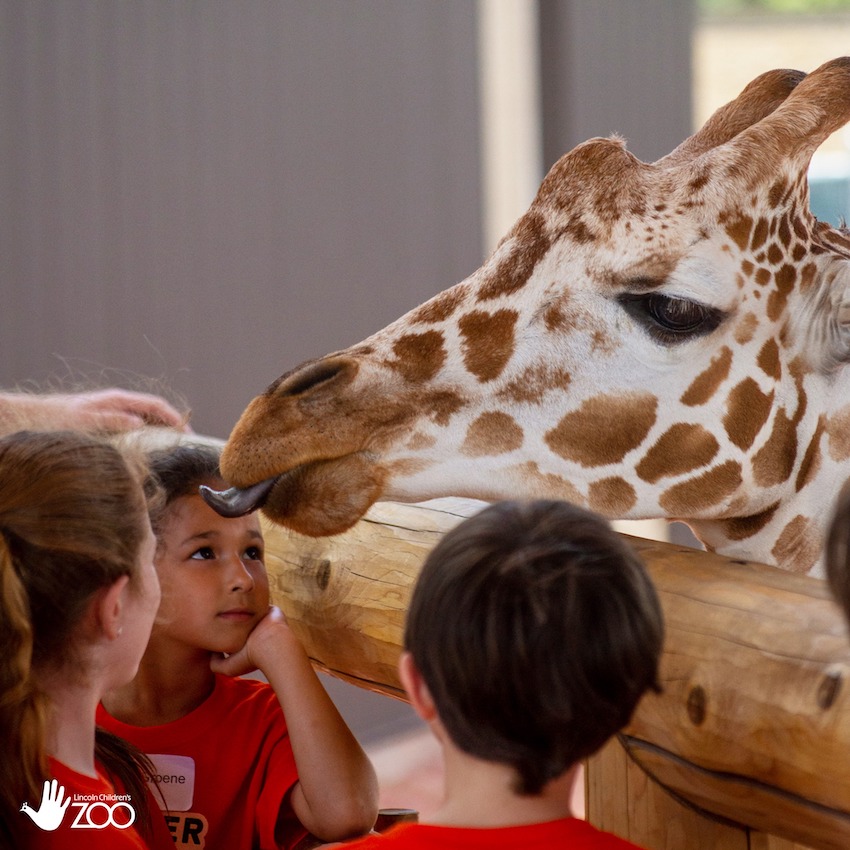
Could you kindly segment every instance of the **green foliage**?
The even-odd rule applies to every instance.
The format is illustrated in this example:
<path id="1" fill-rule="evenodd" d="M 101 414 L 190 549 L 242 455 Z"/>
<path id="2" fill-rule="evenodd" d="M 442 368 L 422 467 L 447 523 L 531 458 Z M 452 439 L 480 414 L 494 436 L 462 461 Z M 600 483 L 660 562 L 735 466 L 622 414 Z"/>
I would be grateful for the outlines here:
<path id="1" fill-rule="evenodd" d="M 752 14 L 760 13 L 771 14 L 818 14 L 840 12 L 850 12 L 850 0 L 698 0 L 699 11 L 706 14 L 735 14 L 739 13 Z"/>

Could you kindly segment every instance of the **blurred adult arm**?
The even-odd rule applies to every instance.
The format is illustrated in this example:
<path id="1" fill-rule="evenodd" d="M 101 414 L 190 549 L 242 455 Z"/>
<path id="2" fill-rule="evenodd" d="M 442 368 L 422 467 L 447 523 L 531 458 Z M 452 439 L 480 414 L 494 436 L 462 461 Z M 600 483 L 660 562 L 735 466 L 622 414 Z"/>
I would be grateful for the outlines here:
<path id="1" fill-rule="evenodd" d="M 8 432 L 25 428 L 57 430 L 66 429 L 115 433 L 130 431 L 146 426 L 170 427 L 186 432 L 192 431 L 188 425 L 188 413 L 181 413 L 161 396 L 115 388 L 107 388 L 97 390 L 69 393 L 54 393 L 0 392 L 0 432 Z"/>

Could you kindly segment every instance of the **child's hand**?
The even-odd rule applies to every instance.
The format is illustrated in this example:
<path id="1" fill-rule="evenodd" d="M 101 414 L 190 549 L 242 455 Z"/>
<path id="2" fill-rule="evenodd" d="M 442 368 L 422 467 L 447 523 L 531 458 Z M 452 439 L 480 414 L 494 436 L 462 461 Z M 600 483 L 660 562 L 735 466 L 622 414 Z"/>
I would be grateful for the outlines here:
<path id="1" fill-rule="evenodd" d="M 337 841 L 365 833 L 375 822 L 378 810 L 378 787 L 374 769 L 356 739 L 348 728 L 318 677 L 304 648 L 278 608 L 273 606 L 249 634 L 244 646 L 231 656 L 211 659 L 210 666 L 214 672 L 236 677 L 259 668 L 276 694 L 284 715 L 299 777 L 287 799 L 285 814 L 293 812 L 309 832 L 327 842 Z"/>
<path id="2" fill-rule="evenodd" d="M 231 676 L 239 676 L 259 670 L 267 675 L 270 664 L 280 663 L 288 650 L 303 653 L 300 643 L 290 629 L 282 611 L 277 606 L 270 606 L 268 613 L 261 619 L 250 633 L 244 647 L 229 656 L 213 656 L 210 665 L 213 672 Z"/>

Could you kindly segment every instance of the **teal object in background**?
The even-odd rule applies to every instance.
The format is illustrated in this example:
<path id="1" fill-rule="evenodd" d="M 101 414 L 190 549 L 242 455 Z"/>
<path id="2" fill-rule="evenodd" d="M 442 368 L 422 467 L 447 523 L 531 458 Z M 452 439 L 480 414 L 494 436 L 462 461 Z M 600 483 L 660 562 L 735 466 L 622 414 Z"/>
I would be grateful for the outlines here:
<path id="1" fill-rule="evenodd" d="M 835 226 L 846 226 L 850 216 L 850 152 L 824 155 L 813 160 L 809 173 L 810 205 L 812 212 L 819 220 L 827 222 Z"/>

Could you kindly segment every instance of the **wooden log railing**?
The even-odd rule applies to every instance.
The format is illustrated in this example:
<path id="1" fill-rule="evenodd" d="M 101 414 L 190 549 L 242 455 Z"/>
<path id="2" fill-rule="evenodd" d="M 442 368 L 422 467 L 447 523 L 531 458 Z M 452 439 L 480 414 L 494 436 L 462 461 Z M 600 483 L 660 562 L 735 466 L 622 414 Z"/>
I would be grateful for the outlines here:
<path id="1" fill-rule="evenodd" d="M 667 625 L 661 675 L 664 693 L 646 695 L 614 750 L 608 746 L 590 767 L 600 779 L 588 784 L 589 818 L 647 847 L 674 850 L 793 847 L 792 841 L 827 850 L 850 849 L 850 648 L 844 623 L 823 582 L 764 566 L 638 538 L 629 538 L 644 558 L 660 596 Z M 312 539 L 264 522 L 272 593 L 318 668 L 361 686 L 403 699 L 396 671 L 406 607 L 418 570 L 428 551 L 445 531 L 482 506 L 470 500 L 442 499 L 420 505 L 378 503 L 354 528 L 337 537 Z M 659 806 L 709 813 L 711 819 L 684 836 Z M 654 794 L 645 794 L 652 816 L 622 790 L 639 783 L 666 790 L 663 805 Z M 780 837 L 749 843 L 750 829 Z"/>

